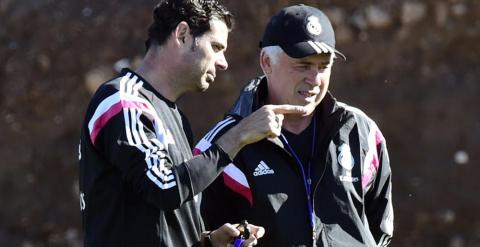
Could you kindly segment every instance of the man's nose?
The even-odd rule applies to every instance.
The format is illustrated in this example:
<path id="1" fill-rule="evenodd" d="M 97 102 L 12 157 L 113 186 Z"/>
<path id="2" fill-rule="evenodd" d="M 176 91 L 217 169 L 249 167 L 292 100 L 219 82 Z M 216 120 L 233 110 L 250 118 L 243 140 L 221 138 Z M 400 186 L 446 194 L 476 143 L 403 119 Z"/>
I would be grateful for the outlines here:
<path id="1" fill-rule="evenodd" d="M 317 69 L 310 71 L 310 72 L 306 78 L 307 83 L 308 83 L 314 86 L 317 86 L 321 84 L 321 79 L 324 71 L 322 70 L 316 70 Z"/>
<path id="2" fill-rule="evenodd" d="M 219 56 L 219 57 L 216 62 L 216 67 L 220 70 L 227 70 L 228 66 L 228 63 L 225 57 L 224 53 L 221 53 Z"/>

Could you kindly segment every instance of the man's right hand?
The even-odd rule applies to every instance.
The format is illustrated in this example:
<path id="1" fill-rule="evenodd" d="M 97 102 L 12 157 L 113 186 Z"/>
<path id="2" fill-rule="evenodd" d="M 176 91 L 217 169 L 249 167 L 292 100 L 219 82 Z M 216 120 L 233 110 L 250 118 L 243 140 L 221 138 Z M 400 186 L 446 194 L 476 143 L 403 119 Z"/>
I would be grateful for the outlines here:
<path id="1" fill-rule="evenodd" d="M 240 121 L 237 125 L 228 131 L 221 137 L 216 142 L 223 150 L 229 154 L 231 158 L 234 158 L 239 151 L 246 145 L 256 142 L 265 138 L 271 138 L 278 137 L 281 133 L 282 122 L 285 114 L 296 114 L 303 115 L 307 113 L 307 111 L 304 106 L 288 105 L 265 105 L 259 109 Z"/>
<path id="2" fill-rule="evenodd" d="M 219 228 L 211 232 L 210 237 L 210 242 L 213 247 L 233 247 L 232 243 L 235 237 L 237 237 L 240 235 L 240 231 L 236 228 L 240 225 L 238 224 L 232 224 L 226 223 Z M 249 238 L 244 241 L 242 245 L 244 247 L 248 247 L 257 245 L 257 239 L 261 238 L 264 235 L 265 231 L 264 227 L 248 224 L 248 229 L 249 227 L 251 233 Z"/>

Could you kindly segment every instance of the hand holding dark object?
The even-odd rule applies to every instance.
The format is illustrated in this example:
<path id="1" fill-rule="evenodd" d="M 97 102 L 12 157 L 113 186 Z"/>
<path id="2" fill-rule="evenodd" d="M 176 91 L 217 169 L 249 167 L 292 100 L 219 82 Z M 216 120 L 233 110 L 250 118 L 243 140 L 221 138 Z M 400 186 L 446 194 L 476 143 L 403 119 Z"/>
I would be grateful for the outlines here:
<path id="1" fill-rule="evenodd" d="M 243 243 L 246 240 L 250 238 L 250 230 L 248 224 L 249 223 L 245 220 L 236 228 L 240 231 L 240 235 L 234 239 L 234 246 L 237 247 L 241 247 Z"/>
<path id="2" fill-rule="evenodd" d="M 238 238 L 238 239 L 243 238 L 243 242 L 239 246 L 249 247 L 250 246 L 255 246 L 257 243 L 257 239 L 262 237 L 265 232 L 264 228 L 256 225 L 249 224 L 245 221 L 240 224 L 231 224 L 227 223 L 217 229 L 213 231 L 209 234 L 209 243 L 214 247 L 229 247 L 234 246 L 234 240 Z"/>

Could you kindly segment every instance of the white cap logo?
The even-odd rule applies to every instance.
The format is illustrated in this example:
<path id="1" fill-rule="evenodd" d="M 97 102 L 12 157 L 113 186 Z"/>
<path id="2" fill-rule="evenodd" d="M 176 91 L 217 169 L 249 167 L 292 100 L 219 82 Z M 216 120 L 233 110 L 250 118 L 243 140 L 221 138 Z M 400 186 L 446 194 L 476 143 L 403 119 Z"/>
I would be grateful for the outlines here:
<path id="1" fill-rule="evenodd" d="M 320 35 L 322 31 L 322 27 L 319 20 L 316 16 L 309 16 L 307 19 L 307 21 L 306 28 L 309 33 L 313 35 Z"/>

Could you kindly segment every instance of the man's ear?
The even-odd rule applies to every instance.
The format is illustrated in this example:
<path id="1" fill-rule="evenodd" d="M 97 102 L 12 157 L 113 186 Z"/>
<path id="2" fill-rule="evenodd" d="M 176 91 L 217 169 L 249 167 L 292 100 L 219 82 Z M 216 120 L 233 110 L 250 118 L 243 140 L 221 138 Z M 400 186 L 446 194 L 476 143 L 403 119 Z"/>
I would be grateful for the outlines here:
<path id="1" fill-rule="evenodd" d="M 271 59 L 263 50 L 260 55 L 260 65 L 265 75 L 266 74 L 270 74 L 272 72 L 272 68 Z"/>
<path id="2" fill-rule="evenodd" d="M 182 45 L 186 43 L 191 37 L 190 32 L 190 28 L 187 22 L 183 21 L 177 25 L 177 26 L 174 33 L 175 42 L 180 45 Z"/>

